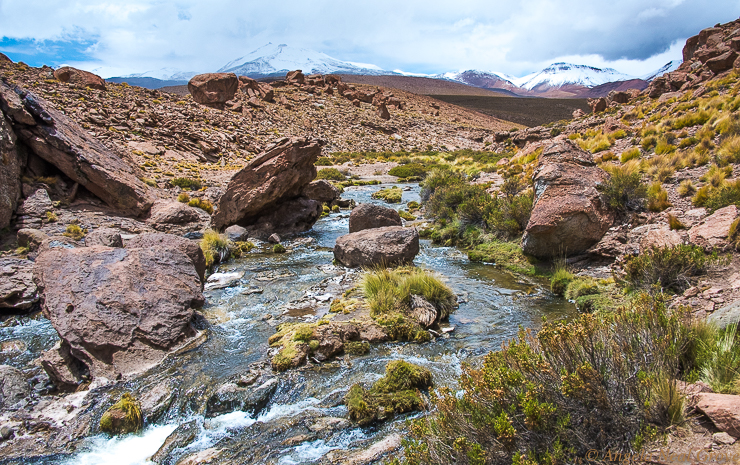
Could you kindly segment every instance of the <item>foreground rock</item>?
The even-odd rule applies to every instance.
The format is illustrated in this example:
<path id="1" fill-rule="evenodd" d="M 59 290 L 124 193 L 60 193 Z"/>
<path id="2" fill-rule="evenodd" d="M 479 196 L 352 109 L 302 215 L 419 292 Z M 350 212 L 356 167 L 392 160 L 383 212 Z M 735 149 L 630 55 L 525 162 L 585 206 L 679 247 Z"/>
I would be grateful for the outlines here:
<path id="1" fill-rule="evenodd" d="M 71 357 L 82 362 L 88 367 L 93 378 L 103 377 L 111 380 L 142 371 L 160 362 L 169 351 L 184 343 L 195 334 L 191 324 L 195 308 L 204 304 L 200 279 L 190 258 L 175 247 L 141 248 L 135 249 L 94 246 L 74 249 L 52 248 L 39 255 L 34 271 L 34 279 L 42 294 L 42 311 L 54 326 L 63 342 L 68 345 Z"/>
<path id="2" fill-rule="evenodd" d="M 736 438 L 740 438 L 740 396 L 724 394 L 708 393 L 699 393 L 696 408 L 706 415 L 714 424 L 719 430 L 727 433 Z"/>
<path id="3" fill-rule="evenodd" d="M 419 234 L 415 228 L 405 228 L 396 226 L 368 229 L 342 236 L 337 239 L 334 249 L 334 256 L 336 260 L 348 267 L 372 266 L 376 265 L 387 266 L 411 262 L 419 251 Z"/>
<path id="4" fill-rule="evenodd" d="M 16 136 L 11 127 L 10 123 L 6 118 L 4 113 L 0 110 L 0 229 L 7 227 L 10 223 L 12 215 L 16 208 L 21 197 L 21 187 L 20 176 L 25 164 L 25 160 L 18 148 Z"/>
<path id="5" fill-rule="evenodd" d="M 689 236 L 691 243 L 698 245 L 709 251 L 713 249 L 725 250 L 728 246 L 727 237 L 731 225 L 737 217 L 739 213 L 738 209 L 734 204 L 726 207 L 719 209 L 699 224 L 693 227 L 689 231 Z"/>
<path id="6" fill-rule="evenodd" d="M 30 394 L 30 388 L 23 374 L 16 368 L 6 365 L 0 365 L 0 409 L 11 407 L 20 402 Z"/>
<path id="7" fill-rule="evenodd" d="M 551 145 L 543 151 L 534 175 L 535 201 L 531 216 L 522 240 L 522 248 L 525 253 L 540 258 L 551 258 L 575 255 L 585 251 L 599 241 L 613 223 L 614 215 L 603 202 L 597 186 L 607 180 L 609 175 L 595 164 L 590 153 L 584 151 L 569 141 L 561 141 Z"/>
<path id="8" fill-rule="evenodd" d="M 350 214 L 349 221 L 349 232 L 353 233 L 368 229 L 392 226 L 402 226 L 402 220 L 398 212 L 394 209 L 374 204 L 367 203 L 361 204 L 354 208 Z"/>
<path id="9" fill-rule="evenodd" d="M 38 295 L 37 288 L 33 280 L 33 269 L 34 263 L 29 260 L 13 258 L 0 258 L 0 312 L 14 312 L 25 311 L 31 308 L 34 303 L 38 301 Z"/>
<path id="10" fill-rule="evenodd" d="M 125 246 L 130 249 L 140 248 L 154 250 L 154 251 L 165 248 L 175 248 L 189 257 L 201 281 L 204 279 L 206 268 L 206 262 L 205 257 L 198 243 L 180 236 L 162 233 L 150 233 L 146 234 L 141 234 L 131 239 L 127 240 Z"/>
<path id="11" fill-rule="evenodd" d="M 234 73 L 207 73 L 194 76 L 188 83 L 188 89 L 194 100 L 198 103 L 216 108 L 223 109 L 225 103 L 233 98 L 239 87 L 239 80 Z"/>
<path id="12" fill-rule="evenodd" d="M 54 71 L 54 77 L 62 82 L 68 82 L 83 87 L 88 87 L 99 90 L 106 90 L 105 81 L 99 76 L 92 73 L 71 67 L 65 66 Z"/>
<path id="13" fill-rule="evenodd" d="M 303 191 L 316 176 L 316 169 L 314 165 L 321 151 L 319 143 L 301 138 L 287 139 L 278 142 L 274 147 L 259 155 L 231 179 L 224 195 L 220 198 L 217 211 L 213 218 L 213 226 L 219 230 L 234 224 L 238 224 L 248 229 L 266 215 L 275 213 L 285 202 L 302 200 L 303 215 L 307 215 L 304 222 L 295 215 L 285 223 L 305 228 L 309 222 L 308 229 L 318 217 L 313 218 L 312 204 L 320 206 L 319 202 L 301 197 Z M 275 233 L 290 232 L 280 230 L 285 224 L 276 225 Z"/>
<path id="14" fill-rule="evenodd" d="M 124 213 L 140 215 L 148 211 L 155 199 L 148 186 L 141 181 L 142 173 L 122 160 L 118 154 L 90 136 L 88 132 L 57 110 L 51 104 L 29 92 L 16 88 L 15 93 L 22 99 L 25 108 L 39 123 L 31 126 L 14 119 L 14 129 L 17 136 L 39 157 L 55 166 L 66 175 L 108 204 Z"/>

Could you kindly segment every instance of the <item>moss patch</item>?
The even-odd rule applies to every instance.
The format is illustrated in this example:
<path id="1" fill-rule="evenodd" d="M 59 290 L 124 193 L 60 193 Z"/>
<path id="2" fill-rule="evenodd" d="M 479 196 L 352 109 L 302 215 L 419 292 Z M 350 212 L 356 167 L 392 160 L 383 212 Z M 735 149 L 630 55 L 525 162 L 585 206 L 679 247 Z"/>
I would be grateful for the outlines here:
<path id="1" fill-rule="evenodd" d="M 493 263 L 505 269 L 518 273 L 529 275 L 536 275 L 536 270 L 533 264 L 533 260 L 524 255 L 519 244 L 512 242 L 502 242 L 494 241 L 477 245 L 474 249 L 468 251 L 468 258 L 473 261 Z"/>
<path id="2" fill-rule="evenodd" d="M 388 203 L 400 203 L 402 198 L 402 190 L 395 186 L 391 188 L 381 189 L 370 196 L 375 199 L 381 199 Z"/>
<path id="3" fill-rule="evenodd" d="M 143 428 L 143 417 L 139 403 L 130 393 L 124 393 L 119 401 L 107 410 L 103 415 L 99 424 L 100 430 L 107 433 L 116 435 L 137 432 Z"/>

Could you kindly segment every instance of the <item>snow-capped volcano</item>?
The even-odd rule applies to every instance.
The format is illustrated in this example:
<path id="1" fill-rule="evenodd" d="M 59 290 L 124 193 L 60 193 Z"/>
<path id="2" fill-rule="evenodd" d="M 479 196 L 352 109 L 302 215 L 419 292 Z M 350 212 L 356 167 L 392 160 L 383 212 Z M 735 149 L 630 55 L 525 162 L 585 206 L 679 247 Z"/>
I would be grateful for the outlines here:
<path id="1" fill-rule="evenodd" d="M 541 71 L 519 78 L 513 80 L 512 82 L 519 87 L 530 91 L 540 86 L 545 87 L 562 87 L 566 85 L 578 85 L 589 88 L 611 82 L 634 79 L 634 77 L 621 73 L 613 69 L 609 68 L 602 69 L 583 65 L 577 65 L 566 63 L 554 63 Z"/>
<path id="2" fill-rule="evenodd" d="M 192 71 L 185 72 L 175 68 L 166 67 L 155 70 L 151 70 L 141 73 L 132 74 L 122 77 L 129 78 L 151 78 L 168 81 L 180 81 L 182 80 L 187 81 L 199 73 Z"/>
<path id="3" fill-rule="evenodd" d="M 338 60 L 323 53 L 308 49 L 292 47 L 285 44 L 275 45 L 269 43 L 244 56 L 227 63 L 218 72 L 232 72 L 238 75 L 243 75 L 257 78 L 268 76 L 284 75 L 289 71 L 300 69 L 306 74 L 318 73 L 323 74 L 339 73 L 346 74 L 393 74 L 371 64 L 355 63 Z"/>

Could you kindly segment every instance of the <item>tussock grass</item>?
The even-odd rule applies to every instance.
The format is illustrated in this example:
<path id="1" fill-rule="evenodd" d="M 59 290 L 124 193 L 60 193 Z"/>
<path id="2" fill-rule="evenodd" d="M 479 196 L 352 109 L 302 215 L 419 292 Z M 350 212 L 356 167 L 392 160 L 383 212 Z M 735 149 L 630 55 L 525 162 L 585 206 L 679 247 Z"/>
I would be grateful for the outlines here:
<path id="1" fill-rule="evenodd" d="M 206 266 L 211 267 L 227 259 L 231 254 L 231 248 L 228 239 L 225 234 L 220 234 L 213 230 L 209 229 L 204 232 L 203 237 L 200 242 L 200 247 L 204 254 L 206 261 Z"/>

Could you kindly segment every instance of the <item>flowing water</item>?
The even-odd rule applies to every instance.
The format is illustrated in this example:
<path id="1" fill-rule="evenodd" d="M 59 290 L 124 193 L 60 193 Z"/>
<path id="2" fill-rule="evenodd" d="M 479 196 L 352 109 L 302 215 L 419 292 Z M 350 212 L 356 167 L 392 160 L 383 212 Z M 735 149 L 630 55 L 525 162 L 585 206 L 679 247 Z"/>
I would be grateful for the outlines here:
<path id="1" fill-rule="evenodd" d="M 278 387 L 267 405 L 256 413 L 236 411 L 212 418 L 204 418 L 204 403 L 215 388 L 238 377 L 267 359 L 267 340 L 279 322 L 298 319 L 314 321 L 319 317 L 311 306 L 289 305 L 310 292 L 321 302 L 336 296 L 322 295 L 317 285 L 344 277 L 347 270 L 332 265 L 334 240 L 348 231 L 348 211 L 323 217 L 305 237 L 314 239 L 312 244 L 295 246 L 288 254 L 275 254 L 257 250 L 244 258 L 223 264 L 218 271 L 244 273 L 236 286 L 206 292 L 207 302 L 203 312 L 210 324 L 208 340 L 196 349 L 168 360 L 144 375 L 109 392 L 111 397 L 127 389 L 141 396 L 160 388 L 171 393 L 157 421 L 138 434 L 115 438 L 100 435 L 85 439 L 73 454 L 34 460 L 26 463 L 105 464 L 141 464 L 156 451 L 176 426 L 195 419 L 198 431 L 194 440 L 175 454 L 178 458 L 214 447 L 227 451 L 223 463 L 315 463 L 333 449 L 361 449 L 402 428 L 407 415 L 374 427 L 351 427 L 285 442 L 286 438 L 302 435 L 317 417 L 346 417 L 342 397 L 353 383 L 369 384 L 382 376 L 386 363 L 401 358 L 431 370 L 436 385 L 454 388 L 463 363 L 478 364 L 483 355 L 515 336 L 520 326 L 538 328 L 544 316 L 551 321 L 572 316 L 575 311 L 572 305 L 552 295 L 538 283 L 503 272 L 489 264 L 471 263 L 458 249 L 435 246 L 423 239 L 415 264 L 440 274 L 459 296 L 460 307 L 448 320 L 454 330 L 428 343 L 386 343 L 373 346 L 367 355 L 342 358 L 277 375 Z M 23 341 L 22 352 L 0 352 L 0 362 L 27 369 L 28 364 L 56 341 L 56 332 L 44 318 L 0 329 L 0 341 Z M 376 202 L 369 195 L 383 186 L 348 187 L 342 197 L 362 202 Z M 411 183 L 403 194 L 403 204 L 419 199 L 419 186 Z M 290 314 L 279 317 L 290 306 Z"/>

